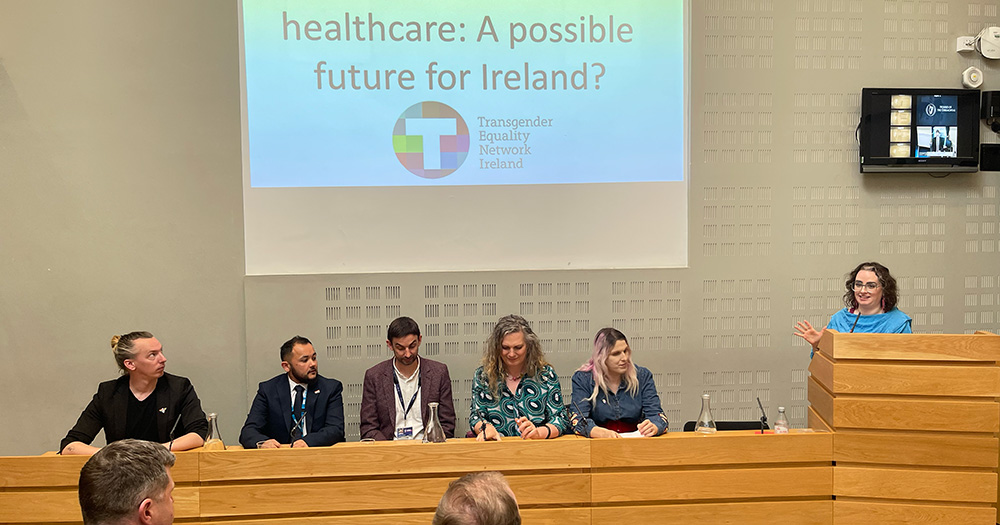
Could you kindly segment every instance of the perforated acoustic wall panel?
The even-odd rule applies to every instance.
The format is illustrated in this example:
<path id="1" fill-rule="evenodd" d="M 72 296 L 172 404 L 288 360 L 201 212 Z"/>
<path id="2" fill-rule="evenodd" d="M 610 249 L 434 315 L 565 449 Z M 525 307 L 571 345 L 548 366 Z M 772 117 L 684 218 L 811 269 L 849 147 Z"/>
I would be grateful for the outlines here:
<path id="1" fill-rule="evenodd" d="M 996 24 L 998 2 L 886 0 L 703 0 L 691 2 L 690 75 L 690 268 L 671 270 L 534 271 L 250 277 L 246 279 L 249 385 L 278 373 L 277 346 L 296 332 L 313 338 L 321 352 L 321 372 L 344 381 L 350 439 L 357 439 L 363 370 L 391 356 L 384 343 L 386 325 L 399 314 L 416 318 L 425 333 L 422 355 L 450 365 L 461 434 L 466 431 L 472 373 L 479 363 L 483 343 L 498 316 L 517 312 L 531 321 L 568 392 L 570 374 L 588 358 L 592 335 L 603 326 L 615 326 L 630 336 L 636 362 L 651 369 L 673 431 L 697 416 L 701 393 L 711 393 L 717 419 L 756 419 L 758 396 L 773 418 L 778 405 L 788 406 L 793 425 L 805 425 L 808 346 L 791 332 L 795 322 L 804 319 L 821 328 L 843 303 L 845 273 L 861 261 L 877 260 L 889 266 L 899 282 L 900 308 L 912 316 L 915 332 L 947 334 L 1000 329 L 1000 276 L 997 173 L 985 172 L 934 178 L 926 174 L 859 175 L 855 135 L 862 87 L 958 87 L 962 70 L 973 64 L 984 71 L 984 89 L 1000 89 L 999 67 L 977 55 L 954 52 L 955 38 Z M 594 250 L 627 250 L 630 244 L 645 241 L 641 224 Z M 494 241 L 497 251 L 517 247 L 514 236 Z M 998 142 L 995 134 L 983 127 L 983 142 Z M 552 202 L 553 214 L 573 202 Z"/>

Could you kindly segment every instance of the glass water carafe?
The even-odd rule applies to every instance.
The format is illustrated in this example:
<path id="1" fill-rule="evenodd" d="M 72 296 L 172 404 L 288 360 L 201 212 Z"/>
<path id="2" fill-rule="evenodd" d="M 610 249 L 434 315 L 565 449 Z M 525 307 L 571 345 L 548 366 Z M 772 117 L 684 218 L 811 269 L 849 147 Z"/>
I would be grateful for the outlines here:
<path id="1" fill-rule="evenodd" d="M 441 443 L 446 442 L 446 437 L 442 426 L 439 419 L 438 412 L 439 403 L 433 402 L 427 404 L 430 410 L 430 415 L 424 435 L 424 442 Z"/>
<path id="2" fill-rule="evenodd" d="M 698 432 L 708 434 L 715 433 L 717 430 L 716 424 L 711 413 L 710 404 L 710 394 L 702 394 L 702 405 L 701 412 L 696 422 L 695 429 Z"/>

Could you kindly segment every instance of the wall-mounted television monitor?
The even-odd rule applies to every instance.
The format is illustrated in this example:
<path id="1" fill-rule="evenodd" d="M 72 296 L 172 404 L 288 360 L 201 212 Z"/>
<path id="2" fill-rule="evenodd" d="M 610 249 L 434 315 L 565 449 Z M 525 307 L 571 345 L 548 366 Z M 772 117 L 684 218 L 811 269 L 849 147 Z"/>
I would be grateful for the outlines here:
<path id="1" fill-rule="evenodd" d="M 864 88 L 862 92 L 859 136 L 860 172 L 978 172 L 980 137 L 980 90 L 917 88 Z"/>

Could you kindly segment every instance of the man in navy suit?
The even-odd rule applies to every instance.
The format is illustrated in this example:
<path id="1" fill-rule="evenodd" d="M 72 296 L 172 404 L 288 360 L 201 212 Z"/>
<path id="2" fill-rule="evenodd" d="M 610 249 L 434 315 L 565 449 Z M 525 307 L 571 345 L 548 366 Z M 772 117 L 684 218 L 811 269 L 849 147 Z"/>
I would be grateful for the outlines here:
<path id="1" fill-rule="evenodd" d="M 240 435 L 240 442 L 244 448 L 276 448 L 281 444 L 291 443 L 292 447 L 326 446 L 345 441 L 345 425 L 341 382 L 335 379 L 322 377 L 318 373 L 317 356 L 310 341 L 304 337 L 296 336 L 283 344 L 280 352 L 282 368 L 287 372 L 267 381 L 261 382 Z"/>

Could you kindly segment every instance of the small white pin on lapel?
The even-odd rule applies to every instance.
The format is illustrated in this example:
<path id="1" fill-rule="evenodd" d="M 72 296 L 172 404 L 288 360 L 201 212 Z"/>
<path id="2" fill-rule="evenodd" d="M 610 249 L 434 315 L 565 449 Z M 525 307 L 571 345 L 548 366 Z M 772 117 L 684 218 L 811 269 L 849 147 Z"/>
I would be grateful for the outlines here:
<path id="1" fill-rule="evenodd" d="M 159 411 L 160 413 L 165 414 L 166 410 L 166 407 L 162 407 L 164 408 L 160 408 Z"/>
<path id="2" fill-rule="evenodd" d="M 320 392 L 320 390 L 318 389 L 314 391 L 314 394 L 319 394 Z"/>

